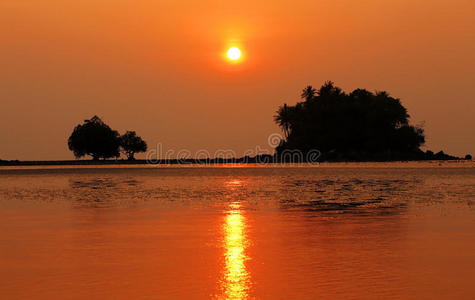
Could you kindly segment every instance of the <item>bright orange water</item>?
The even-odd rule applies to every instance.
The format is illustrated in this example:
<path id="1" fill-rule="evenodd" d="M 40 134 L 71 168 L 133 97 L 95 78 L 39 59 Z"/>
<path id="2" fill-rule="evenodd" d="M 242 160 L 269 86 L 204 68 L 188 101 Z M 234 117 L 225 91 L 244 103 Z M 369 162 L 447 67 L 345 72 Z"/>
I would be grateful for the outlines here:
<path id="1" fill-rule="evenodd" d="M 209 299 L 472 299 L 475 294 L 475 167 L 469 163 L 396 163 L 392 164 L 332 164 L 307 168 L 287 167 L 205 167 L 49 168 L 0 168 L 0 290 L 2 299 Z"/>

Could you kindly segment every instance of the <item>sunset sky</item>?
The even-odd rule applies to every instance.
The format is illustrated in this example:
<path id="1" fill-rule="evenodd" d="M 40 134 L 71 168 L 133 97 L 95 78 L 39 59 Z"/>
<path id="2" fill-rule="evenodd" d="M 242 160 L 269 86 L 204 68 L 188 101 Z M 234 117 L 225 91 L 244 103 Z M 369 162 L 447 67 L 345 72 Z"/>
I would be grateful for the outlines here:
<path id="1" fill-rule="evenodd" d="M 162 142 L 164 149 L 187 149 L 193 152 L 200 150 L 233 149 L 238 155 L 258 145 L 266 149 L 269 134 L 281 132 L 273 122 L 274 111 L 283 103 L 294 104 L 299 98 L 300 90 L 309 84 L 319 87 L 325 80 L 331 80 L 346 91 L 361 88 L 384 90 L 399 98 L 408 109 L 414 124 L 425 122 L 427 148 L 436 152 L 442 150 L 455 155 L 475 154 L 475 0 L 353 0 L 195 1 L 173 0 L 156 1 L 108 0 L 0 0 L 0 159 L 30 160 L 74 159 L 67 147 L 67 140 L 75 125 L 96 114 L 118 131 L 134 130 L 147 141 L 150 149 Z M 239 63 L 231 63 L 224 56 L 230 46 L 238 46 L 244 53 Z"/>

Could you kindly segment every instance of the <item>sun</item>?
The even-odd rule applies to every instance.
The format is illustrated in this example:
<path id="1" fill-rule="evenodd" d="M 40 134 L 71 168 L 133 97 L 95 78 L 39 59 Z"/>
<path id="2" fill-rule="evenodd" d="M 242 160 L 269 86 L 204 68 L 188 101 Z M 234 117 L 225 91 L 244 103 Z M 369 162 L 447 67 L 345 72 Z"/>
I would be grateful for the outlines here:
<path id="1" fill-rule="evenodd" d="M 228 58 L 233 61 L 240 59 L 241 55 L 241 50 L 239 48 L 235 47 L 232 47 L 228 49 L 227 54 Z"/>

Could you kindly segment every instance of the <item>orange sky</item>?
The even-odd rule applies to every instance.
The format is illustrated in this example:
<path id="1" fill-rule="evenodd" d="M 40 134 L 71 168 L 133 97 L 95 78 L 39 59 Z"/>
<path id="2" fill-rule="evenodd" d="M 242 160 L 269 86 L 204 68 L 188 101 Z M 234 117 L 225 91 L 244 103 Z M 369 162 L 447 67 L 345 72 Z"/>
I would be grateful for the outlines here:
<path id="1" fill-rule="evenodd" d="M 76 124 L 97 114 L 118 131 L 134 130 L 148 142 L 151 149 L 160 141 L 165 149 L 209 150 L 212 154 L 216 149 L 233 149 L 239 154 L 258 145 L 267 148 L 267 135 L 280 131 L 271 119 L 277 107 L 284 102 L 291 104 L 298 100 L 299 91 L 308 84 L 319 86 L 324 80 L 332 80 L 347 91 L 360 87 L 372 90 L 386 90 L 403 101 L 416 123 L 425 122 L 428 148 L 435 151 L 443 150 L 456 155 L 475 154 L 475 2 L 471 0 L 386 0 L 237 1 L 228 3 L 224 1 L 40 0 L 0 0 L 0 99 L 2 115 L 0 119 L 0 158 L 28 160 L 43 159 L 70 159 L 74 157 L 67 147 L 67 139 Z M 246 58 L 240 65 L 227 64 L 221 57 L 231 41 L 237 41 L 244 51 Z"/>

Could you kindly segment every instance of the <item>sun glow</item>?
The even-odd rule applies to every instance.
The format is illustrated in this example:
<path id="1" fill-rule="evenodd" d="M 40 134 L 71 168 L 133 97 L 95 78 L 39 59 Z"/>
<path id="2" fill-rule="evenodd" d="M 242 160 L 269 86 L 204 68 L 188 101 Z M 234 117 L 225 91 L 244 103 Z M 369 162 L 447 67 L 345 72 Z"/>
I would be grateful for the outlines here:
<path id="1" fill-rule="evenodd" d="M 241 50 L 239 48 L 235 47 L 230 47 L 227 52 L 227 56 L 230 60 L 235 61 L 239 60 L 241 57 Z"/>

